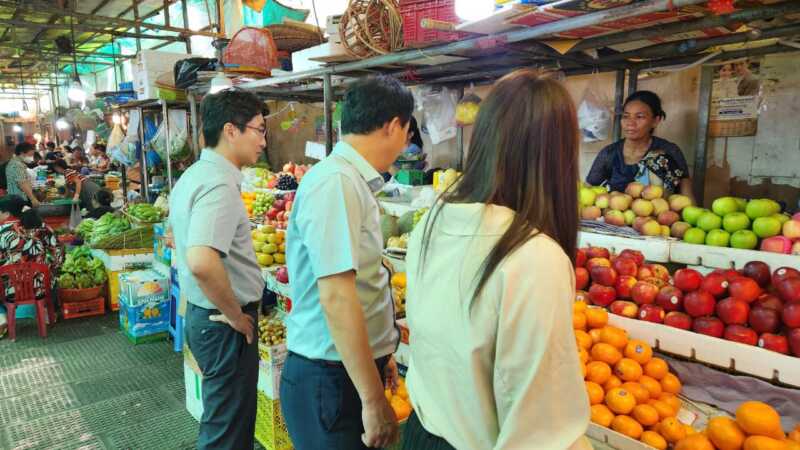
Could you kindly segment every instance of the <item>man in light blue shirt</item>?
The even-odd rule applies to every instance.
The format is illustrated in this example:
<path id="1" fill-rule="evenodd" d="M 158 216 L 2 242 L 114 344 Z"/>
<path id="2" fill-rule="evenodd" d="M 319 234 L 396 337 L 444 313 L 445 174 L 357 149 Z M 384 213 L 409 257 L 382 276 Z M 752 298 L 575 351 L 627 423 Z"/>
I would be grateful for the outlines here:
<path id="1" fill-rule="evenodd" d="M 294 306 L 286 321 L 288 356 L 283 369 L 280 391 L 282 409 L 294 447 L 298 450 L 354 450 L 387 446 L 397 438 L 396 418 L 384 394 L 385 385 L 395 383 L 397 367 L 391 356 L 397 346 L 399 334 L 394 322 L 394 310 L 389 287 L 389 274 L 382 264 L 383 239 L 379 223 L 380 213 L 375 194 L 384 183 L 380 173 L 388 170 L 407 144 L 409 123 L 414 108 L 411 92 L 394 78 L 381 76 L 361 80 L 351 87 L 345 97 L 341 125 L 343 137 L 332 153 L 308 172 L 299 186 L 287 232 L 287 262 Z"/>

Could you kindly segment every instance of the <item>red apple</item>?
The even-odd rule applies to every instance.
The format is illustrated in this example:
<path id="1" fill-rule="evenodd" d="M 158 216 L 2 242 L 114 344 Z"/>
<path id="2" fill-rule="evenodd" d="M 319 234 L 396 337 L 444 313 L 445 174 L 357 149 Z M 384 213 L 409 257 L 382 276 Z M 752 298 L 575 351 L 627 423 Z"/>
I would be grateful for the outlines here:
<path id="1" fill-rule="evenodd" d="M 792 277 L 780 281 L 776 286 L 780 298 L 786 302 L 791 303 L 800 303 L 800 278 Z"/>
<path id="2" fill-rule="evenodd" d="M 735 325 L 733 324 L 743 325 L 747 324 L 748 318 L 750 314 L 750 309 L 749 304 L 743 301 L 732 298 L 727 298 L 717 303 L 716 308 L 716 315 L 727 325 Z"/>
<path id="3" fill-rule="evenodd" d="M 690 292 L 695 291 L 700 288 L 703 278 L 699 271 L 691 269 L 680 269 L 674 273 L 674 285 L 684 292 Z"/>
<path id="4" fill-rule="evenodd" d="M 589 273 L 584 267 L 578 267 L 575 269 L 576 283 L 576 290 L 582 290 L 588 285 L 590 280 Z"/>
<path id="5" fill-rule="evenodd" d="M 617 300 L 610 304 L 609 309 L 612 313 L 622 316 L 630 318 L 636 318 L 638 314 L 639 308 L 635 303 L 628 301 Z"/>
<path id="6" fill-rule="evenodd" d="M 688 315 L 682 312 L 676 311 L 671 312 L 667 313 L 664 319 L 664 324 L 673 327 L 686 330 L 691 330 L 693 323 L 693 319 Z"/>
<path id="7" fill-rule="evenodd" d="M 739 277 L 729 283 L 728 289 L 731 297 L 740 300 L 750 303 L 756 300 L 762 294 L 762 289 L 755 280 L 745 277 Z"/>
<path id="8" fill-rule="evenodd" d="M 589 298 L 592 304 L 605 307 L 607 306 L 616 299 L 616 292 L 614 288 L 597 284 L 592 284 L 589 290 Z"/>
<path id="9" fill-rule="evenodd" d="M 649 278 L 654 277 L 654 276 L 653 272 L 649 266 L 641 266 L 639 269 L 637 276 L 637 279 L 643 280 Z"/>
<path id="10" fill-rule="evenodd" d="M 684 296 L 682 291 L 674 286 L 669 285 L 660 289 L 655 301 L 657 305 L 661 306 L 666 311 L 679 311 L 683 309 L 683 302 Z"/>
<path id="11" fill-rule="evenodd" d="M 651 304 L 646 304 L 640 307 L 638 316 L 640 320 L 656 323 L 662 323 L 665 317 L 665 313 L 663 309 L 659 306 Z"/>
<path id="12" fill-rule="evenodd" d="M 725 326 L 722 321 L 715 317 L 699 317 L 694 320 L 692 330 L 697 333 L 720 338 L 724 335 Z"/>
<path id="13" fill-rule="evenodd" d="M 587 262 L 585 267 L 591 274 L 591 270 L 595 267 L 611 267 L 611 263 L 609 259 L 603 258 L 590 258 Z"/>
<path id="14" fill-rule="evenodd" d="M 587 255 L 589 259 L 596 258 L 601 258 L 610 259 L 610 253 L 608 249 L 601 247 L 589 247 L 587 251 Z"/>
<path id="15" fill-rule="evenodd" d="M 785 305 L 782 314 L 782 318 L 783 322 L 787 327 L 792 328 L 800 328 L 800 303 L 794 303 Z"/>
<path id="16" fill-rule="evenodd" d="M 781 325 L 781 317 L 780 313 L 771 309 L 761 307 L 751 309 L 748 321 L 751 328 L 758 333 L 773 333 L 778 331 Z"/>
<path id="17" fill-rule="evenodd" d="M 624 257 L 620 256 L 612 262 L 612 266 L 617 272 L 621 276 L 626 275 L 634 277 L 638 274 L 638 266 L 634 259 L 628 257 Z"/>
<path id="18" fill-rule="evenodd" d="M 633 287 L 631 291 L 631 297 L 637 304 L 642 305 L 650 304 L 654 303 L 655 299 L 659 292 L 658 287 L 650 283 L 643 281 L 638 281 Z"/>
<path id="19" fill-rule="evenodd" d="M 632 259 L 636 262 L 637 266 L 641 266 L 644 264 L 645 258 L 643 254 L 640 251 L 628 249 L 624 249 L 619 255 L 618 258 L 628 258 Z"/>
<path id="20" fill-rule="evenodd" d="M 789 354 L 789 344 L 787 339 L 785 336 L 777 335 L 770 333 L 763 333 L 759 338 L 758 342 L 758 346 L 765 349 L 784 354 Z"/>
<path id="21" fill-rule="evenodd" d="M 642 227 L 644 224 L 653 219 L 649 216 L 640 216 L 635 218 L 633 223 L 633 227 L 637 232 L 641 233 Z"/>
<path id="22" fill-rule="evenodd" d="M 772 276 L 771 284 L 776 286 L 785 279 L 789 278 L 793 278 L 800 277 L 800 271 L 790 267 L 781 267 L 774 272 Z"/>
<path id="23" fill-rule="evenodd" d="M 704 291 L 696 290 L 685 295 L 684 300 L 684 307 L 686 312 L 693 317 L 697 318 L 698 317 L 711 315 L 715 312 L 716 301 L 712 295 Z"/>
<path id="24" fill-rule="evenodd" d="M 662 288 L 668 285 L 668 282 L 663 280 L 663 279 L 656 277 L 650 277 L 639 281 L 644 281 L 654 285 L 660 290 Z"/>
<path id="25" fill-rule="evenodd" d="M 615 286 L 616 291 L 619 298 L 626 299 L 630 299 L 632 294 L 632 289 L 637 283 L 637 279 L 631 276 L 624 275 L 619 277 Z"/>
<path id="26" fill-rule="evenodd" d="M 782 313 L 784 306 L 783 302 L 776 296 L 768 293 L 764 293 L 752 304 L 753 308 L 764 308 L 771 309 L 779 313 Z"/>
<path id="27" fill-rule="evenodd" d="M 649 269 L 653 272 L 653 276 L 661 279 L 666 282 L 668 282 L 670 278 L 669 270 L 664 266 L 660 264 L 651 264 Z"/>
<path id="28" fill-rule="evenodd" d="M 701 284 L 701 289 L 711 294 L 718 299 L 723 298 L 727 295 L 729 283 L 723 274 L 715 273 L 711 273 L 704 278 Z"/>
<path id="29" fill-rule="evenodd" d="M 585 265 L 588 259 L 587 252 L 587 250 L 582 248 L 578 248 L 576 252 L 576 259 L 575 263 L 576 267 L 585 267 Z"/>
<path id="30" fill-rule="evenodd" d="M 579 302 L 590 303 L 590 300 L 588 292 L 581 290 L 576 291 L 574 302 Z"/>
<path id="31" fill-rule="evenodd" d="M 799 357 L 800 357 L 800 328 L 796 328 L 789 331 L 786 336 L 789 343 L 789 346 L 793 355 Z"/>
<path id="32" fill-rule="evenodd" d="M 746 264 L 742 270 L 743 275 L 754 280 L 763 288 L 770 284 L 771 272 L 769 265 L 760 261 L 751 261 Z"/>
<path id="33" fill-rule="evenodd" d="M 618 276 L 617 272 L 611 267 L 595 266 L 597 267 L 592 267 L 589 271 L 593 282 L 606 286 L 610 286 L 612 287 L 616 284 Z"/>
<path id="34" fill-rule="evenodd" d="M 728 325 L 724 332 L 724 339 L 731 341 L 754 346 L 758 343 L 758 334 L 748 327 L 741 325 Z"/>
<path id="35" fill-rule="evenodd" d="M 743 277 L 741 273 L 733 269 L 716 269 L 711 273 L 716 273 L 724 275 L 726 279 L 729 283 L 735 279 Z"/>

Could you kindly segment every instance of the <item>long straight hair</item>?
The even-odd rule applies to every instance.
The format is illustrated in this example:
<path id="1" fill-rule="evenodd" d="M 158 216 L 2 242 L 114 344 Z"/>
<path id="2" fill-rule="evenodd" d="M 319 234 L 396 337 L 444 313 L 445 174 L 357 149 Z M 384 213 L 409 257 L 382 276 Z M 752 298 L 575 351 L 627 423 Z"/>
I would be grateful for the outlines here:
<path id="1" fill-rule="evenodd" d="M 574 263 L 578 224 L 577 204 L 578 156 L 578 124 L 573 100 L 563 85 L 548 75 L 532 69 L 522 69 L 511 73 L 497 81 L 486 99 L 482 101 L 473 131 L 464 172 L 457 182 L 441 195 L 439 205 L 431 211 L 430 219 L 425 221 L 422 241 L 421 270 L 425 260 L 436 220 L 446 203 L 480 203 L 504 206 L 516 212 L 511 224 L 485 259 L 478 274 L 474 296 L 478 296 L 498 265 L 510 254 L 540 232 L 554 239 Z"/>

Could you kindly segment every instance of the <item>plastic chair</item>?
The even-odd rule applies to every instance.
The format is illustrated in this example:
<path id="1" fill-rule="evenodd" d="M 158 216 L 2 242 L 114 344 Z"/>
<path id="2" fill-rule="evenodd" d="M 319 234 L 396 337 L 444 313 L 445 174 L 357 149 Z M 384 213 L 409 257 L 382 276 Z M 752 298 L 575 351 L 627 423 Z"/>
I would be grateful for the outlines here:
<path id="1" fill-rule="evenodd" d="M 49 267 L 45 264 L 37 263 L 20 263 L 0 267 L 0 276 L 9 286 L 14 288 L 14 301 L 5 300 L 8 318 L 8 331 L 10 340 L 15 342 L 16 336 L 15 326 L 16 322 L 16 307 L 20 305 L 31 304 L 36 306 L 36 316 L 40 337 L 45 338 L 47 334 L 45 318 L 45 308 L 51 323 L 55 323 L 55 313 L 51 290 Z M 36 299 L 36 289 L 34 285 L 34 277 L 41 272 L 44 276 L 43 285 L 40 289 L 44 292 L 43 298 Z"/>

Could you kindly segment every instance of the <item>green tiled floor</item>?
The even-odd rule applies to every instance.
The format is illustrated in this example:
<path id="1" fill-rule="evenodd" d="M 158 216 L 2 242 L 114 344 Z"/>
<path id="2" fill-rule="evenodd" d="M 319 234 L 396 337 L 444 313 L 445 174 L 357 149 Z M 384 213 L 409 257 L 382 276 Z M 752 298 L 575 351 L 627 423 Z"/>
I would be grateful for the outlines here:
<path id="1" fill-rule="evenodd" d="M 172 352 L 171 343 L 161 342 L 134 346 L 119 332 L 117 315 L 112 313 L 102 317 L 61 321 L 48 328 L 48 337 L 45 341 L 38 337 L 34 320 L 26 320 L 18 324 L 16 343 L 0 338 L 0 449 L 92 450 L 97 449 L 165 450 L 194 448 L 199 425 L 184 408 L 183 355 Z"/>

